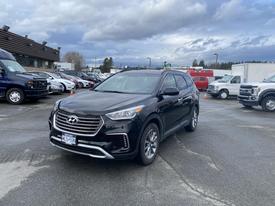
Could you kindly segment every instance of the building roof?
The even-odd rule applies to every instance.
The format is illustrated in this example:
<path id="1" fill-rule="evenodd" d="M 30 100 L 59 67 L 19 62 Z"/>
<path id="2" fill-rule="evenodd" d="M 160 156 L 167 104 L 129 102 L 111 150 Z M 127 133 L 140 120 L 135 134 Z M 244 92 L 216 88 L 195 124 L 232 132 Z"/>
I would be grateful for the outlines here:
<path id="1" fill-rule="evenodd" d="M 8 31 L 3 30 L 5 29 L 0 29 L 0 48 L 1 48 L 10 52 L 39 58 L 44 59 L 50 61 L 59 61 L 59 50 L 48 47 L 46 44 L 42 44 L 38 43 L 33 40 L 29 39 L 28 37 L 24 37 Z"/>

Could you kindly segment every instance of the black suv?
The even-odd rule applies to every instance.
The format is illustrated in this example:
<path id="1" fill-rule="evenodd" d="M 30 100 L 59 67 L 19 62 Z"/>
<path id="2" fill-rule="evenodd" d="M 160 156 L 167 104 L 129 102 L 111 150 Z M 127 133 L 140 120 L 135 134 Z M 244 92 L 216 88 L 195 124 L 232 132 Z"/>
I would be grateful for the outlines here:
<path id="1" fill-rule="evenodd" d="M 184 127 L 188 131 L 194 131 L 197 127 L 199 111 L 199 93 L 190 76 L 182 72 L 159 70 L 136 70 L 121 72 L 116 74 L 106 80 L 92 90 L 80 93 L 61 100 L 56 103 L 49 119 L 50 130 L 50 142 L 55 146 L 68 151 L 97 158 L 114 159 L 127 159 L 137 157 L 142 164 L 147 165 L 153 162 L 159 149 L 159 143 L 167 137 Z"/>

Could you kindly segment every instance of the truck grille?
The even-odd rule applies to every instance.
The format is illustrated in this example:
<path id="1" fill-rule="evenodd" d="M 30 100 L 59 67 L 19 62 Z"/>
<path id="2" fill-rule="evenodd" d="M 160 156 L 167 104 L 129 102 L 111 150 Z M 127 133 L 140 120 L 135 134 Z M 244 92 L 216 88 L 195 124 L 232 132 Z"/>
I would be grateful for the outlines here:
<path id="1" fill-rule="evenodd" d="M 214 90 L 214 85 L 209 85 L 208 88 L 210 90 Z"/>
<path id="2" fill-rule="evenodd" d="M 46 80 L 44 81 L 38 80 L 40 81 L 33 81 L 34 90 L 35 89 L 43 89 L 44 90 L 45 89 L 46 91 L 48 84 Z"/>
<path id="3" fill-rule="evenodd" d="M 68 112 L 62 111 L 59 110 L 55 115 L 54 118 L 54 126 L 60 131 L 69 133 L 82 136 L 95 136 L 101 128 L 103 124 L 103 119 L 99 116 L 86 116 L 76 115 Z M 76 121 L 70 121 L 70 119 L 74 119 Z"/>
<path id="4" fill-rule="evenodd" d="M 248 85 L 241 85 L 240 90 L 240 95 L 245 96 L 251 96 L 252 94 L 252 86 Z"/>

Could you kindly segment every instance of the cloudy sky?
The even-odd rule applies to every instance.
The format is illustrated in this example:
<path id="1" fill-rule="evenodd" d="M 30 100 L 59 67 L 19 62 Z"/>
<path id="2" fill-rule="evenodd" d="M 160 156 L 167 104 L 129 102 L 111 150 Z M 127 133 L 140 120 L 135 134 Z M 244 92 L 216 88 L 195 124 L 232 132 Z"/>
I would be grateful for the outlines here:
<path id="1" fill-rule="evenodd" d="M 210 63 L 214 61 L 213 53 L 218 53 L 220 61 L 275 60 L 275 0 L 128 0 L 8 0 L 0 0 L 0 26 L 5 24 L 11 27 L 10 31 L 23 35 L 27 34 L 33 39 L 40 42 L 46 40 L 50 46 L 56 47 L 61 45 L 63 54 L 68 51 L 79 51 L 84 55 L 87 63 L 91 63 L 95 56 L 100 61 L 103 57 L 112 56 L 117 64 L 146 65 L 148 61 L 145 57 L 151 57 L 154 65 L 160 64 L 165 60 L 175 65 L 189 65 L 194 58 L 203 59 Z"/>

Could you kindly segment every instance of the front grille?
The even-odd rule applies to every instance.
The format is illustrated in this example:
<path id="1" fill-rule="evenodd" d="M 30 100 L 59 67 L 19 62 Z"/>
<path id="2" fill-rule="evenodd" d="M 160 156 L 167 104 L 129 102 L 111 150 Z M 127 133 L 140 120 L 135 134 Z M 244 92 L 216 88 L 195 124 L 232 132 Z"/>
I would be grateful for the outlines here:
<path id="1" fill-rule="evenodd" d="M 85 136 L 95 136 L 103 125 L 103 121 L 101 117 L 99 116 L 86 116 L 78 115 L 63 111 L 59 110 L 55 115 L 54 120 L 55 127 L 59 130 L 65 132 L 71 133 L 76 135 Z M 74 123 L 70 123 L 69 124 L 68 119 L 73 116 L 76 116 L 78 119 L 78 121 Z"/>
<path id="2" fill-rule="evenodd" d="M 36 89 L 47 89 L 48 84 L 46 80 L 45 81 L 39 80 L 40 81 L 35 80 L 37 81 L 33 81 L 33 88 Z"/>
<path id="3" fill-rule="evenodd" d="M 208 88 L 208 90 L 213 91 L 215 89 L 214 85 L 209 85 Z"/>
<path id="4" fill-rule="evenodd" d="M 252 89 L 247 89 L 241 88 L 240 91 L 240 95 L 247 96 L 251 96 L 252 94 Z"/>

